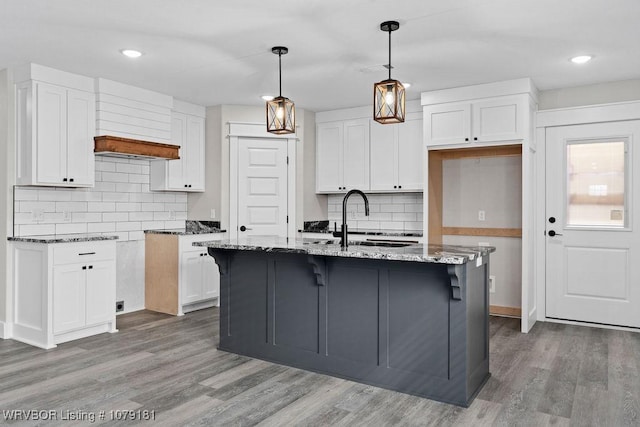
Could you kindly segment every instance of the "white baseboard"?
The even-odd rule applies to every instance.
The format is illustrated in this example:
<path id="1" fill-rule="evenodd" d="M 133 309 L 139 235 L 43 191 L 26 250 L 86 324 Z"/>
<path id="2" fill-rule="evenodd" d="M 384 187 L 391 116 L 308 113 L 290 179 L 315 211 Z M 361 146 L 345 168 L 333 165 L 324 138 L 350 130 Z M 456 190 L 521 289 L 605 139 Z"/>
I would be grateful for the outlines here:
<path id="1" fill-rule="evenodd" d="M 0 338 L 4 339 L 8 339 L 12 338 L 11 328 L 11 324 L 7 323 L 3 321 L 0 321 Z"/>
<path id="2" fill-rule="evenodd" d="M 124 311 L 116 313 L 116 317 L 117 316 L 124 314 L 130 313 L 142 310 L 146 309 L 145 308 L 144 306 L 139 306 L 141 307 L 135 307 L 127 309 L 124 310 Z"/>

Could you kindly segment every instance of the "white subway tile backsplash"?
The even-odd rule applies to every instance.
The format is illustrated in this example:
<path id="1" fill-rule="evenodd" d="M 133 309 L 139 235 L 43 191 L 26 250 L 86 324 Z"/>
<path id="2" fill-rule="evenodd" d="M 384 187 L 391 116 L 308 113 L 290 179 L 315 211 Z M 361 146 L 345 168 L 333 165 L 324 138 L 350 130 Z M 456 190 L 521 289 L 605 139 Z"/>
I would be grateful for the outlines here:
<path id="1" fill-rule="evenodd" d="M 129 178 L 128 174 L 124 173 L 120 173 L 114 172 L 116 173 L 108 172 L 103 172 L 102 175 L 102 180 L 108 182 L 122 183 L 129 182 Z"/>
<path id="2" fill-rule="evenodd" d="M 89 233 L 98 232 L 114 232 L 115 230 L 115 222 L 103 222 L 99 223 L 89 223 L 87 227 Z"/>
<path id="3" fill-rule="evenodd" d="M 381 229 L 402 230 L 421 231 L 423 227 L 423 193 L 401 193 L 397 194 L 368 194 L 370 216 L 364 216 L 364 202 L 357 197 L 349 200 L 348 212 L 357 212 L 356 227 L 364 229 Z M 335 221 L 340 223 L 342 219 L 342 205 L 343 195 L 328 195 L 328 218 L 331 222 Z M 350 218 L 349 223 L 354 222 Z"/>
<path id="4" fill-rule="evenodd" d="M 145 160 L 99 157 L 95 163 L 96 179 L 94 188 L 84 189 L 75 189 L 48 187 L 14 187 L 15 206 L 14 219 L 16 236 L 51 234 L 64 234 L 88 232 L 93 233 L 107 233 L 118 236 L 120 240 L 139 240 L 144 239 L 143 229 L 184 228 L 187 215 L 187 193 L 157 193 L 149 191 L 149 161 Z M 34 212 L 42 212 L 42 216 L 36 220 Z"/>
<path id="5" fill-rule="evenodd" d="M 113 212 L 109 213 L 102 213 L 102 221 L 109 222 L 124 222 L 129 221 L 129 214 L 126 212 Z"/>
<path id="6" fill-rule="evenodd" d="M 119 172 L 127 173 L 132 174 L 141 174 L 142 172 L 142 165 L 131 164 L 127 163 L 119 163 L 117 164 L 116 165 L 116 171 Z"/>
<path id="7" fill-rule="evenodd" d="M 86 233 L 88 228 L 87 223 L 59 223 L 55 225 L 55 234 L 65 234 L 82 233 Z"/>
<path id="8" fill-rule="evenodd" d="M 86 209 L 90 212 L 111 212 L 115 211 L 115 203 L 113 202 L 88 202 L 88 209 Z"/>
<path id="9" fill-rule="evenodd" d="M 86 212 L 87 210 L 88 202 L 56 202 L 56 212 Z"/>
<path id="10" fill-rule="evenodd" d="M 109 192 L 103 192 L 102 195 L 102 201 L 107 202 L 128 202 L 129 200 L 129 193 Z"/>

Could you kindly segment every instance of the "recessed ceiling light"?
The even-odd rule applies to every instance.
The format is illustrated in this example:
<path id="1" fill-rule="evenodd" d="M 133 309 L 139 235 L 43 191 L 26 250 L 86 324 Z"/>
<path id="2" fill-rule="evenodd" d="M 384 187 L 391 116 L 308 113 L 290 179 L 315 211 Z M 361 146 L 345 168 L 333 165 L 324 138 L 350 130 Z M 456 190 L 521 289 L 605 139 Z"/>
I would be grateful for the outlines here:
<path id="1" fill-rule="evenodd" d="M 130 49 L 122 49 L 120 52 L 124 55 L 130 58 L 137 58 L 141 56 L 142 56 L 142 52 L 136 50 Z"/>
<path id="2" fill-rule="evenodd" d="M 406 90 L 407 89 L 410 87 L 411 87 L 411 83 L 407 82 L 402 82 L 402 84 Z"/>
<path id="3" fill-rule="evenodd" d="M 582 64 L 586 63 L 592 59 L 592 56 L 588 55 L 580 55 L 582 56 L 578 56 L 571 58 L 571 62 L 575 63 L 576 64 Z"/>
<path id="4" fill-rule="evenodd" d="M 272 101 L 275 97 L 271 95 L 262 95 L 261 97 L 263 100 L 269 102 L 267 101 Z"/>

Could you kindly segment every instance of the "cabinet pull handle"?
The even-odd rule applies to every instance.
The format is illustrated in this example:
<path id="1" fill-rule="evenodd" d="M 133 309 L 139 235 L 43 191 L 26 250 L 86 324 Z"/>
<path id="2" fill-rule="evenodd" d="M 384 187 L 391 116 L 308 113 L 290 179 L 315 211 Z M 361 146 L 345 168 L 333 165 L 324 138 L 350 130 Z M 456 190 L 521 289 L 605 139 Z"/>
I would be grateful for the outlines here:
<path id="1" fill-rule="evenodd" d="M 87 252 L 83 253 L 79 253 L 78 255 L 81 256 L 90 255 L 94 255 L 97 253 L 95 252 Z"/>
<path id="2" fill-rule="evenodd" d="M 87 266 L 82 266 L 82 270 L 86 270 L 87 268 Z"/>
<path id="3" fill-rule="evenodd" d="M 70 182 L 74 182 L 74 178 L 70 178 L 69 181 Z"/>
<path id="4" fill-rule="evenodd" d="M 93 266 L 91 265 L 87 268 L 92 269 L 93 269 Z"/>

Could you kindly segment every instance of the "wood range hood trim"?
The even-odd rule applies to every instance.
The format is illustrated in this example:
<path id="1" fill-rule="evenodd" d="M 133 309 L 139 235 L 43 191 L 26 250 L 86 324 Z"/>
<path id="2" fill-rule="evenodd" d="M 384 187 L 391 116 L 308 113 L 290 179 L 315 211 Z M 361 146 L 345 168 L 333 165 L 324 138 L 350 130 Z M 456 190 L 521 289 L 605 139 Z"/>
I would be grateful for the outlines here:
<path id="1" fill-rule="evenodd" d="M 105 135 L 94 137 L 95 146 L 94 151 L 95 155 L 100 155 L 120 157 L 130 157 L 152 159 L 175 160 L 180 159 L 179 152 L 180 146 L 134 139 Z"/>

